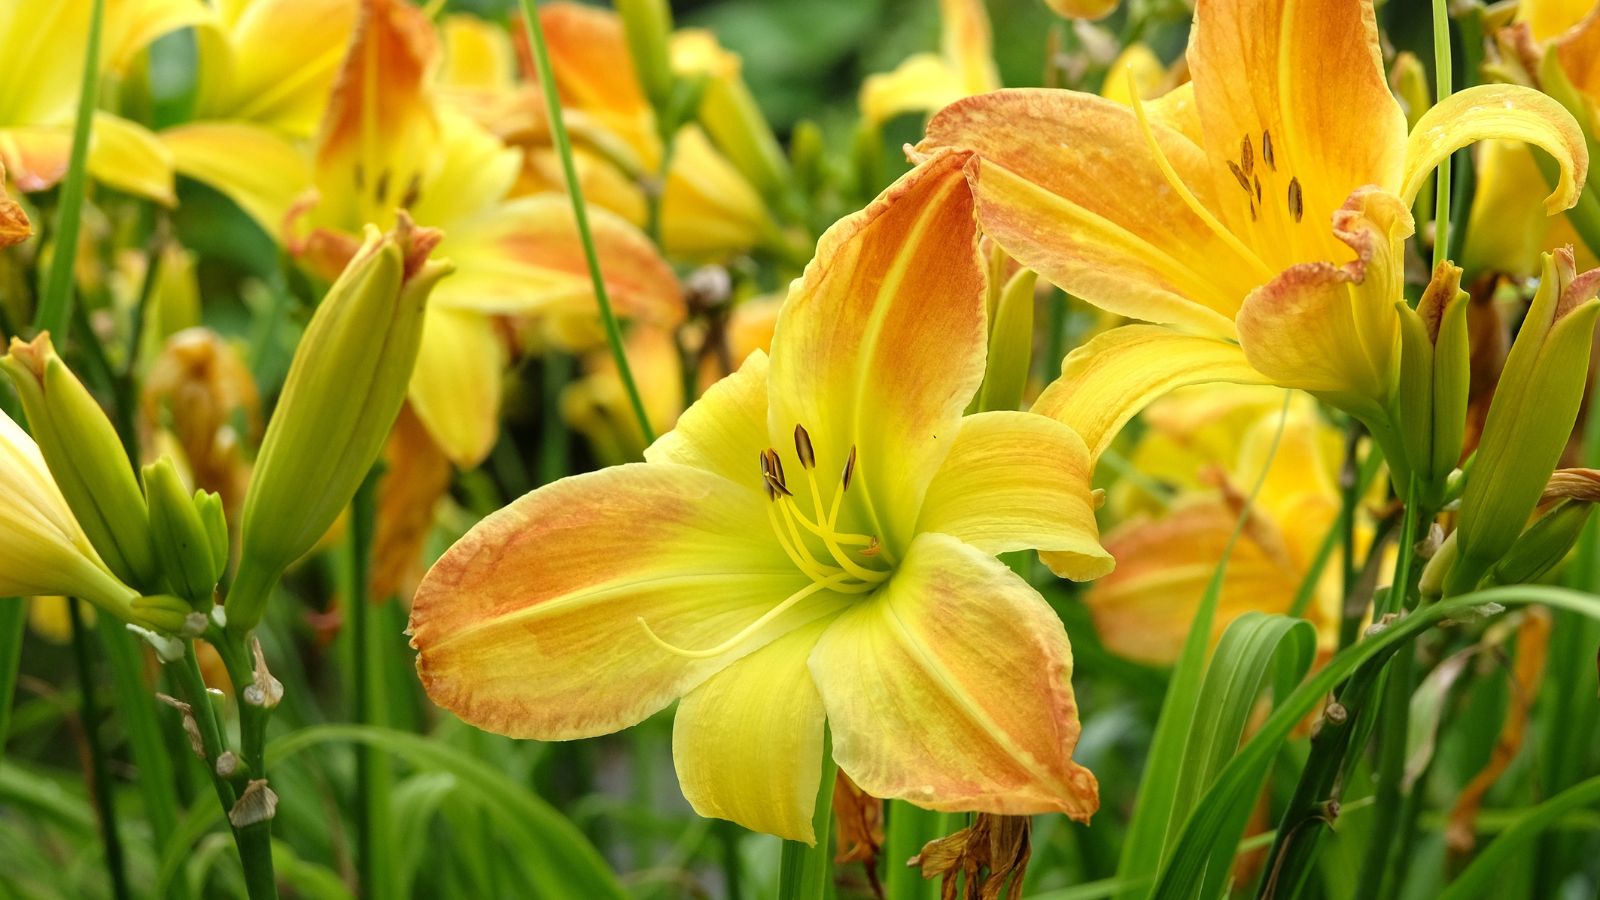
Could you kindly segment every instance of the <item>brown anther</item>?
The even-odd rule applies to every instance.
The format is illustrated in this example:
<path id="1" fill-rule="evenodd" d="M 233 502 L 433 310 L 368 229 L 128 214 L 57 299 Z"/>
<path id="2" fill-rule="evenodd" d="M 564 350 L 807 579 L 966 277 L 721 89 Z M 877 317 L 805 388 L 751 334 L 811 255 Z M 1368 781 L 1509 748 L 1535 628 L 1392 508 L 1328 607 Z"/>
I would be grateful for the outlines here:
<path id="1" fill-rule="evenodd" d="M 412 176 L 402 197 L 398 205 L 403 208 L 409 208 L 414 206 L 420 200 L 420 172 Z"/>
<path id="2" fill-rule="evenodd" d="M 1293 177 L 1290 182 L 1288 188 L 1288 208 L 1293 219 L 1297 224 L 1303 219 L 1304 211 L 1302 189 L 1297 177 Z"/>
<path id="3" fill-rule="evenodd" d="M 878 537 L 874 536 L 870 538 L 868 545 L 864 549 L 860 551 L 860 555 L 866 557 L 875 557 L 880 554 L 882 549 Z"/>
<path id="4" fill-rule="evenodd" d="M 389 192 L 389 186 L 391 174 L 389 170 L 385 169 L 380 174 L 377 182 L 374 197 L 380 201 L 386 200 Z"/>
<path id="5" fill-rule="evenodd" d="M 856 461 L 857 452 L 855 447 L 852 446 L 843 470 L 841 478 L 842 488 L 840 489 L 847 491 L 850 486 Z"/>
<path id="6" fill-rule="evenodd" d="M 365 170 L 363 164 L 357 163 L 353 169 L 353 181 L 357 191 L 365 190 Z"/>
<path id="7" fill-rule="evenodd" d="M 1249 201 L 1249 207 L 1251 219 L 1253 221 L 1258 221 L 1258 212 L 1257 205 L 1254 199 L 1252 197 Z"/>
<path id="8" fill-rule="evenodd" d="M 1250 182 L 1248 177 L 1238 164 L 1230 160 L 1227 163 L 1229 169 L 1235 178 L 1247 195 L 1252 192 Z"/>
<path id="9" fill-rule="evenodd" d="M 1262 202 L 1262 185 L 1258 176 L 1253 178 L 1254 195 L 1256 203 L 1259 204 Z"/>
<path id="10" fill-rule="evenodd" d="M 803 468 L 809 470 L 815 467 L 815 460 L 814 449 L 808 433 L 801 424 L 796 424 L 794 432 L 794 439 L 797 457 Z"/>
<path id="11" fill-rule="evenodd" d="M 763 482 L 770 499 L 776 500 L 779 495 L 792 496 L 786 485 L 781 466 L 781 462 L 775 450 L 769 448 L 760 452 L 760 463 Z"/>
<path id="12" fill-rule="evenodd" d="M 1262 156 L 1263 160 L 1271 170 L 1275 171 L 1275 157 L 1273 149 L 1273 145 L 1269 130 L 1264 129 L 1262 137 Z"/>
<path id="13" fill-rule="evenodd" d="M 1249 175 L 1253 173 L 1254 163 L 1253 149 L 1250 137 L 1247 133 L 1242 140 L 1241 147 L 1240 162 L 1243 173 Z"/>

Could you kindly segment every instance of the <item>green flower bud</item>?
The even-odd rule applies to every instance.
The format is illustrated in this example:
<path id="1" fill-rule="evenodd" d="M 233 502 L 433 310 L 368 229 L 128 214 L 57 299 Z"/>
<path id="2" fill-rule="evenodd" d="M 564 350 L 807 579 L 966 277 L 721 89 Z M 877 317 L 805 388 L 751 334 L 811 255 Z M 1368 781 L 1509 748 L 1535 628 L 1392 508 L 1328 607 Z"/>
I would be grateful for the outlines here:
<path id="1" fill-rule="evenodd" d="M 666 0 L 616 0 L 615 7 L 623 23 L 626 39 L 636 74 L 647 98 L 658 112 L 663 111 L 672 93 L 674 78 L 670 63 L 668 39 L 672 29 L 671 11 Z"/>
<path id="2" fill-rule="evenodd" d="M 111 571 L 122 581 L 139 587 L 152 588 L 158 572 L 150 542 L 148 514 L 132 467 L 114 427 L 99 405 L 56 353 L 46 332 L 27 343 L 13 337 L 8 355 L 0 359 L 0 367 L 10 377 L 22 402 L 30 430 L 58 487 L 89 540 Z"/>
<path id="3" fill-rule="evenodd" d="M 1422 505 L 1435 510 L 1444 498 L 1448 479 L 1459 458 L 1464 437 L 1470 370 L 1470 353 L 1466 317 L 1468 295 L 1460 289 L 1461 268 L 1441 262 L 1415 311 L 1402 302 L 1395 304 L 1401 325 L 1400 381 L 1396 399 L 1401 442 L 1408 470 L 1417 477 Z"/>
<path id="4" fill-rule="evenodd" d="M 269 423 L 251 480 L 242 516 L 241 562 L 225 606 L 230 630 L 245 634 L 260 620 L 266 597 L 285 568 L 312 548 L 347 505 L 380 452 L 404 400 L 421 340 L 424 308 L 432 287 L 453 268 L 447 263 L 426 261 L 441 236 L 435 230 L 416 228 L 403 214 L 400 226 L 386 236 L 369 226 L 366 240 L 328 292 L 312 318 L 294 356 L 277 408 Z"/>
<path id="5" fill-rule="evenodd" d="M 698 120 L 715 143 L 735 166 L 769 201 L 779 198 L 793 180 L 778 142 L 741 74 L 741 62 L 737 55 L 723 48 L 711 32 L 701 29 L 685 29 L 674 34 L 671 41 L 672 66 L 677 73 L 705 78 L 698 108 Z"/>
<path id="6" fill-rule="evenodd" d="M 1593 508 L 1592 504 L 1580 501 L 1563 501 L 1527 528 L 1503 557 L 1490 570 L 1484 581 L 1485 586 L 1527 584 L 1535 581 L 1561 562 L 1579 539 Z"/>
<path id="7" fill-rule="evenodd" d="M 978 396 L 980 410 L 1015 410 L 1021 407 L 1032 358 L 1034 292 L 1037 276 L 1032 270 L 1021 269 L 1000 289 L 992 317 L 985 377 Z"/>
<path id="8" fill-rule="evenodd" d="M 154 551 L 162 572 L 175 593 L 189 601 L 196 610 L 209 609 L 215 587 L 224 570 L 227 560 L 225 545 L 222 555 L 217 555 L 211 532 L 200 510 L 211 498 L 220 509 L 220 499 L 201 490 L 192 495 L 185 489 L 171 460 L 165 457 L 143 469 L 144 488 L 149 509 Z"/>
<path id="9" fill-rule="evenodd" d="M 184 634 L 188 637 L 190 618 L 195 614 L 189 603 L 179 597 L 163 595 L 137 597 L 132 601 L 129 621 L 133 624 L 164 634 Z"/>
<path id="10" fill-rule="evenodd" d="M 1573 428 L 1584 390 L 1596 315 L 1600 310 L 1595 294 L 1600 287 L 1600 269 L 1575 278 L 1572 252 L 1569 247 L 1544 256 L 1542 282 L 1505 363 L 1461 503 L 1459 531 L 1459 559 L 1450 576 L 1448 594 L 1467 592 L 1516 542 L 1550 478 Z"/>

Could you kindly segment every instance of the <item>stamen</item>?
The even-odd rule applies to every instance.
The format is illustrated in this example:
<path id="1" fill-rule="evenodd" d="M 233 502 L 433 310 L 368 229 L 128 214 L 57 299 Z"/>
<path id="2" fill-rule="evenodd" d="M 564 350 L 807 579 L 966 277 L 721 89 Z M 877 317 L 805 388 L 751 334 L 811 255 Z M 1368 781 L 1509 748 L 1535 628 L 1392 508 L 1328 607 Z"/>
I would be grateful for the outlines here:
<path id="1" fill-rule="evenodd" d="M 796 534 L 792 541 L 785 534 L 785 529 L 779 521 L 776 509 L 782 504 L 773 504 L 768 507 L 769 517 L 774 533 L 785 552 L 798 569 L 814 581 L 824 581 L 843 573 L 838 567 L 823 565 L 814 558 Z"/>
<path id="2" fill-rule="evenodd" d="M 1252 175 L 1254 163 L 1252 146 L 1250 137 L 1247 133 L 1242 139 L 1241 150 L 1241 167 L 1245 175 Z"/>
<path id="3" fill-rule="evenodd" d="M 814 451 L 808 432 L 802 425 L 796 424 L 794 432 L 794 439 L 797 456 L 802 466 L 809 471 L 816 466 Z"/>
<path id="4" fill-rule="evenodd" d="M 387 199 L 391 172 L 386 169 L 381 172 L 376 187 L 375 194 L 376 200 L 383 201 Z"/>
<path id="5" fill-rule="evenodd" d="M 1297 177 L 1293 177 L 1290 182 L 1288 188 L 1288 208 L 1295 223 L 1301 222 L 1304 213 L 1302 189 Z"/>
<path id="6" fill-rule="evenodd" d="M 857 457 L 857 450 L 853 444 L 842 472 L 840 491 L 848 491 L 852 479 Z"/>
<path id="7" fill-rule="evenodd" d="M 762 477 L 770 499 L 776 500 L 779 495 L 793 496 L 786 485 L 781 466 L 781 462 L 775 452 L 769 448 L 760 452 L 760 462 Z"/>
<path id="8" fill-rule="evenodd" d="M 1247 194 L 1251 193 L 1251 188 L 1249 180 L 1245 173 L 1238 164 L 1231 160 L 1226 163 L 1236 180 Z"/>
<path id="9" fill-rule="evenodd" d="M 876 536 L 871 538 L 867 547 L 861 551 L 861 556 L 874 557 L 881 553 L 882 548 Z"/>
<path id="10" fill-rule="evenodd" d="M 420 198 L 420 173 L 417 173 L 412 176 L 402 197 L 399 205 L 403 208 L 408 209 L 416 204 Z"/>
<path id="11" fill-rule="evenodd" d="M 1264 129 L 1262 137 L 1262 157 L 1269 168 L 1274 171 L 1276 170 L 1273 146 L 1269 130 Z"/>
<path id="12" fill-rule="evenodd" d="M 1255 200 L 1258 204 L 1262 202 L 1262 185 L 1259 177 L 1255 177 L 1253 181 L 1254 193 Z"/>
<path id="13" fill-rule="evenodd" d="M 854 562 L 842 548 L 830 531 L 807 527 L 822 540 L 837 564 L 852 575 L 866 582 L 877 583 L 888 577 L 888 572 L 868 569 Z M 807 519 L 792 509 L 791 504 L 779 503 L 784 512 L 795 543 L 803 548 L 803 539 L 799 533 L 797 521 L 811 525 Z"/>
<path id="14" fill-rule="evenodd" d="M 694 650 L 678 647 L 667 642 L 653 631 L 642 616 L 635 619 L 649 638 L 660 648 L 676 655 L 692 659 L 704 659 L 718 656 L 733 649 L 760 629 L 808 597 L 826 588 L 839 589 L 843 586 L 848 592 L 848 587 L 837 583 L 844 576 L 840 575 L 828 580 L 816 582 L 794 593 L 724 641 L 712 647 L 699 650 Z"/>

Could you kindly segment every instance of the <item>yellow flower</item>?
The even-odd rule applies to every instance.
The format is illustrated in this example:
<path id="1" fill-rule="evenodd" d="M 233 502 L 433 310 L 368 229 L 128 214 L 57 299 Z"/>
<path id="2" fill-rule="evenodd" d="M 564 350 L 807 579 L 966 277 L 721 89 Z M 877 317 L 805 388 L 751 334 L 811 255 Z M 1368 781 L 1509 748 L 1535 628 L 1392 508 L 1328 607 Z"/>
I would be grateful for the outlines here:
<path id="1" fill-rule="evenodd" d="M 1060 811 L 1085 820 L 1098 806 L 1095 778 L 1070 758 L 1079 733 L 1067 636 L 1045 601 L 992 554 L 1029 548 L 1050 550 L 1058 572 L 1077 579 L 1102 576 L 1113 563 L 1097 541 L 1083 443 L 1062 423 L 1018 411 L 961 416 L 984 375 L 984 278 L 961 154 L 942 154 L 920 165 L 864 210 L 831 227 L 782 310 L 770 358 L 758 352 L 704 395 L 638 463 L 567 478 L 525 496 L 479 524 L 435 565 L 417 592 L 410 625 L 421 679 L 434 701 L 479 727 L 519 737 L 572 740 L 634 725 L 679 699 L 673 749 L 681 787 L 698 812 L 796 840 L 810 841 L 826 720 L 839 766 L 867 793 L 936 809 L 1026 813 Z"/>
<path id="2" fill-rule="evenodd" d="M 0 596 L 64 595 L 83 598 L 124 620 L 136 618 L 132 605 L 140 594 L 117 579 L 94 549 L 49 472 L 37 445 L 11 418 L 0 411 Z"/>
<path id="3" fill-rule="evenodd" d="M 1092 586 L 1085 598 L 1102 641 L 1113 651 L 1155 665 L 1169 665 L 1176 658 L 1234 527 L 1247 492 L 1259 476 L 1278 427 L 1284 392 L 1271 388 L 1228 385 L 1189 387 L 1151 405 L 1144 417 L 1149 425 L 1131 459 L 1140 472 L 1180 487 L 1167 509 L 1147 503 L 1106 536 L 1105 546 L 1118 560 L 1118 569 Z M 1290 409 L 1279 446 L 1225 572 L 1214 630 L 1218 637 L 1235 618 L 1248 610 L 1285 613 L 1339 513 L 1340 497 L 1336 479 L 1342 445 L 1338 430 L 1319 419 L 1314 405 L 1302 396 Z M 1324 639 L 1337 638 L 1336 630 L 1320 626 L 1339 622 L 1338 559 L 1328 564 L 1306 611 Z"/>
<path id="4" fill-rule="evenodd" d="M 14 73 L 0 93 L 0 162 L 23 192 L 49 189 L 65 176 L 70 156 L 73 124 L 84 67 L 92 0 L 60 0 L 44 4 L 23 0 L 0 1 L 0 58 L 7 60 Z M 89 175 L 111 187 L 174 205 L 172 156 L 147 128 L 102 110 L 94 115 L 87 163 Z M 167 32 L 206 21 L 211 13 L 200 0 L 107 0 L 102 21 L 101 81 L 122 74 L 144 46 Z"/>
<path id="5" fill-rule="evenodd" d="M 442 106 L 428 79 L 437 62 L 438 38 L 422 11 L 400 0 L 365 0 L 355 38 L 336 79 L 315 155 L 315 202 L 297 221 L 293 248 L 309 268 L 329 276 L 339 271 L 357 246 L 356 234 L 366 222 L 391 222 L 396 208 L 405 208 L 417 223 L 445 232 L 437 252 L 455 262 L 456 274 L 433 293 L 410 393 L 412 408 L 449 458 L 465 468 L 485 458 L 496 436 L 505 351 L 493 317 L 525 314 L 558 322 L 575 316 L 594 321 L 595 302 L 568 200 L 560 194 L 513 198 L 523 155 L 457 110 Z M 590 219 L 611 298 L 620 315 L 671 326 L 683 317 L 682 298 L 675 276 L 645 236 L 621 218 L 595 208 Z"/>
<path id="6" fill-rule="evenodd" d="M 940 0 L 941 48 L 940 53 L 919 53 L 905 59 L 891 72 L 871 75 L 862 84 L 859 100 L 862 115 L 870 124 L 877 125 L 895 116 L 910 112 L 931 112 L 962 98 L 999 89 L 1001 84 L 993 58 L 990 22 L 982 0 Z"/>
<path id="7" fill-rule="evenodd" d="M 984 231 L 1012 256 L 1074 295 L 1113 312 L 1149 322 L 1102 334 L 1069 361 L 1076 383 L 1058 382 L 1034 408 L 1072 423 L 1097 450 L 1139 406 L 1176 385 L 1216 380 L 1275 384 L 1314 392 L 1384 432 L 1397 371 L 1398 321 L 1393 304 L 1403 296 L 1403 242 L 1414 230 L 1409 207 L 1436 164 L 1460 146 L 1489 136 L 1538 144 L 1557 160 L 1562 179 L 1545 204 L 1550 213 L 1575 203 L 1587 171 L 1587 153 L 1578 126 L 1556 101 L 1523 86 L 1483 85 L 1460 92 L 1425 113 L 1407 136 L 1405 117 L 1386 84 L 1371 0 L 1201 0 L 1187 58 L 1194 81 L 1141 109 L 1070 91 L 1014 90 L 962 100 L 933 118 L 922 151 L 959 147 L 979 157 L 970 174 Z"/>

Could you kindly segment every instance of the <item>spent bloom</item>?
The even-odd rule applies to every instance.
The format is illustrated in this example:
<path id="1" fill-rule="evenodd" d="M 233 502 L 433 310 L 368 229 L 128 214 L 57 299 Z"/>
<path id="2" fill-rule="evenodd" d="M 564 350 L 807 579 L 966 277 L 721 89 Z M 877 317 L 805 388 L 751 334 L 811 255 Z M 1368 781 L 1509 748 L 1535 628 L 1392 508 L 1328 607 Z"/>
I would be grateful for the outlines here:
<path id="1" fill-rule="evenodd" d="M 1084 820 L 1098 807 L 1095 777 L 1071 759 L 1079 730 L 1068 639 L 1051 607 L 993 554 L 1037 547 L 1068 578 L 1098 578 L 1113 566 L 1096 535 L 1084 443 L 1059 421 L 1016 411 L 961 416 L 984 375 L 985 282 L 961 154 L 938 154 L 827 232 L 780 314 L 770 356 L 757 352 L 697 401 L 639 462 L 572 477 L 534 491 L 480 523 L 436 564 L 417 592 L 410 623 L 421 679 L 433 700 L 479 727 L 519 737 L 569 740 L 625 729 L 678 700 L 673 752 L 682 789 L 699 813 L 809 842 L 827 723 L 837 763 L 865 792 L 937 809 L 1024 813 L 1059 811 Z"/>

